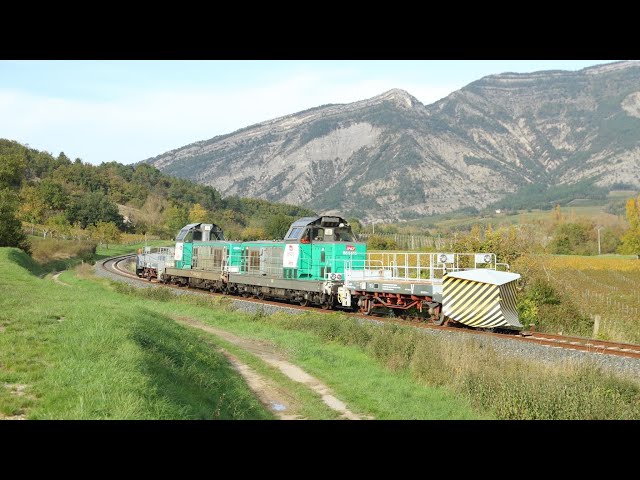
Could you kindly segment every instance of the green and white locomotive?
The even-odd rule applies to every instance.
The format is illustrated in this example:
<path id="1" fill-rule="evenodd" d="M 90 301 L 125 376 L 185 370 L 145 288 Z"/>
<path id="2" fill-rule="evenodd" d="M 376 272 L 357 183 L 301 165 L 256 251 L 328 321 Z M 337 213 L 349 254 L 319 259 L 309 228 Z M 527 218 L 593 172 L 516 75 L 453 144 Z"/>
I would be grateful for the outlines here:
<path id="1" fill-rule="evenodd" d="M 515 282 L 520 276 L 497 268 L 507 266 L 498 263 L 494 254 L 428 253 L 404 252 L 367 252 L 366 244 L 358 241 L 347 221 L 339 216 L 303 217 L 292 224 L 283 240 L 241 242 L 225 240 L 222 230 L 214 224 L 196 223 L 186 225 L 177 236 L 175 249 L 147 249 L 137 257 L 137 271 L 139 276 L 174 284 L 247 297 L 279 299 L 303 305 L 318 305 L 325 309 L 340 308 L 369 314 L 375 311 L 392 312 L 401 317 L 415 317 L 441 324 L 445 322 L 483 328 L 521 329 L 515 306 Z"/>
<path id="2" fill-rule="evenodd" d="M 189 224 L 182 229 L 177 238 L 173 264 L 165 262 L 155 275 L 160 281 L 208 289 L 212 291 L 256 297 L 281 299 L 305 305 L 313 304 L 328 309 L 338 305 L 338 296 L 345 294 L 342 290 L 346 264 L 365 260 L 366 244 L 356 241 L 350 225 L 345 219 L 335 216 L 304 217 L 293 223 L 283 240 L 238 242 L 224 240 L 223 232 L 214 224 Z"/>

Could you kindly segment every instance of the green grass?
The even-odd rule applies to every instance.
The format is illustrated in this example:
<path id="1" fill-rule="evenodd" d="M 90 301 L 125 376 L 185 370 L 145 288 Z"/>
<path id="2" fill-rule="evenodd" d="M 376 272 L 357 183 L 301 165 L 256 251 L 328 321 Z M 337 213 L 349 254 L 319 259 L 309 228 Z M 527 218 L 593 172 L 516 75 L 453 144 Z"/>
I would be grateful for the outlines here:
<path id="1" fill-rule="evenodd" d="M 147 289 L 139 289 L 119 284 L 111 284 L 111 288 L 128 296 L 145 300 L 161 295 L 162 300 L 148 304 L 148 308 L 169 316 L 187 316 L 247 338 L 265 340 L 279 347 L 282 353 L 292 362 L 318 378 L 334 390 L 337 397 L 346 402 L 352 411 L 379 419 L 461 419 L 490 418 L 486 413 L 474 411 L 466 401 L 456 398 L 455 393 L 441 387 L 416 383 L 408 373 L 390 371 L 373 357 L 356 345 L 344 345 L 329 341 L 311 331 L 303 331 L 305 320 L 320 325 L 329 325 L 326 317 L 317 315 L 273 316 L 253 315 L 232 311 L 220 304 L 219 297 L 176 296 L 172 299 Z M 69 275 L 62 277 L 67 282 L 73 282 Z M 341 315 L 334 323 L 343 321 Z"/>
<path id="2" fill-rule="evenodd" d="M 170 240 L 152 240 L 145 243 L 144 242 L 127 245 L 109 245 L 107 249 L 105 245 L 97 247 L 96 252 L 99 259 L 131 253 L 135 253 L 139 248 L 143 248 L 144 246 L 155 247 L 175 246 L 175 242 Z"/>
<path id="3" fill-rule="evenodd" d="M 221 346 L 290 394 L 297 411 L 307 418 L 336 418 L 315 393 L 289 379 L 257 357 L 210 334 L 178 324 L 171 318 L 190 317 L 244 337 L 270 342 L 286 358 L 329 386 L 352 412 L 380 419 L 472 419 L 483 418 L 528 419 L 640 419 L 640 383 L 602 372 L 592 365 L 545 365 L 508 357 L 463 336 L 451 339 L 431 336 L 407 327 L 363 325 L 341 314 L 268 315 L 234 312 L 225 297 L 179 296 L 166 289 L 138 289 L 103 279 L 88 279 L 87 268 L 63 273 L 60 278 L 72 288 L 33 276 L 38 267 L 16 249 L 1 249 L 0 266 L 5 274 L 0 280 L 0 291 L 11 293 L 0 297 L 0 413 L 6 416 L 26 412 L 28 418 L 272 418 L 272 414 L 262 407 L 216 348 Z"/>
<path id="4" fill-rule="evenodd" d="M 161 308 L 164 312 L 190 316 L 242 336 L 266 340 L 279 346 L 292 361 L 325 382 L 356 412 L 371 415 L 378 419 L 439 418 L 565 419 L 640 419 L 640 383 L 604 372 L 592 364 L 556 364 L 551 366 L 501 355 L 497 352 L 465 337 L 446 339 L 431 336 L 407 327 L 362 325 L 343 315 L 248 315 L 224 310 L 224 302 L 204 297 L 181 297 L 168 301 Z M 150 295 L 139 290 L 113 287 L 134 296 L 146 297 Z"/>
<path id="5" fill-rule="evenodd" d="M 33 276 L 40 271 L 20 250 L 3 247 L 0 251 L 0 292 L 0 413 L 5 416 L 24 415 L 31 419 L 202 419 L 206 418 L 239 419 L 247 418 L 266 419 L 274 417 L 257 400 L 222 354 L 202 342 L 194 332 L 156 311 L 147 309 L 142 301 L 132 301 L 93 282 L 83 282 L 75 289 Z"/>

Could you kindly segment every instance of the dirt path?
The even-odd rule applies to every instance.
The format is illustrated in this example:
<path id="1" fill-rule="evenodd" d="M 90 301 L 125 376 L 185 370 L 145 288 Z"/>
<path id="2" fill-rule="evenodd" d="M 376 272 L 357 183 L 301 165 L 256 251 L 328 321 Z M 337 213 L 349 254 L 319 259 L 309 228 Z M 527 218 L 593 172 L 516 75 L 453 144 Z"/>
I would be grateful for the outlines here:
<path id="1" fill-rule="evenodd" d="M 233 367 L 242 375 L 250 389 L 255 393 L 263 404 L 269 407 L 278 418 L 284 420 L 304 420 L 303 416 L 283 412 L 290 411 L 295 412 L 295 407 L 288 393 L 282 389 L 270 383 L 249 366 L 241 362 L 234 356 L 227 352 L 223 349 L 219 349 L 230 362 Z"/>
<path id="2" fill-rule="evenodd" d="M 54 273 L 52 277 L 53 281 L 59 284 L 70 287 L 68 286 L 72 286 L 62 281 L 57 278 L 64 272 L 56 272 L 58 273 Z"/>
<path id="3" fill-rule="evenodd" d="M 323 402 L 332 409 L 340 413 L 342 418 L 354 420 L 360 420 L 364 418 L 352 412 L 347 408 L 346 404 L 334 396 L 330 388 L 297 366 L 290 363 L 275 351 L 272 345 L 267 342 L 247 339 L 208 325 L 192 318 L 179 316 L 173 318 L 182 323 L 213 334 L 257 356 L 267 363 L 277 368 L 284 374 L 291 379 L 306 386 L 321 395 Z M 256 389 L 247 381 L 249 385 L 260 397 L 261 393 L 260 388 Z M 263 378 L 258 380 L 266 383 Z M 225 354 L 231 359 L 229 355 Z"/>

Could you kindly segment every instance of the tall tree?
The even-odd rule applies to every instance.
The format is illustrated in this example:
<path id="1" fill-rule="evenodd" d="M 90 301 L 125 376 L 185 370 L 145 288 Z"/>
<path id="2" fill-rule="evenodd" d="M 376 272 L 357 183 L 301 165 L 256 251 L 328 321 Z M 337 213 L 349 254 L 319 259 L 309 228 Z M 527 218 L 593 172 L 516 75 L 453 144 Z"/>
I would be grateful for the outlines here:
<path id="1" fill-rule="evenodd" d="M 109 243 L 115 243 L 119 241 L 121 237 L 121 233 L 115 223 L 111 222 L 98 221 L 95 225 L 91 227 L 92 237 L 100 243 L 100 245 L 105 244 L 108 250 Z"/>
<path id="2" fill-rule="evenodd" d="M 16 216 L 18 201 L 17 193 L 7 188 L 4 188 L 0 190 L 0 247 L 17 247 L 30 254 L 30 247 L 25 234 L 22 229 L 22 225 Z"/>
<path id="3" fill-rule="evenodd" d="M 0 188 L 12 188 L 16 189 L 20 187 L 24 177 L 26 168 L 26 149 L 19 144 L 7 143 L 4 140 L 0 145 Z"/>
<path id="4" fill-rule="evenodd" d="M 29 252 L 30 246 L 22 229 L 22 224 L 17 217 L 19 205 L 18 192 L 24 178 L 26 167 L 26 148 L 16 142 L 1 140 L 0 145 L 0 247 L 17 247 Z"/>
<path id="5" fill-rule="evenodd" d="M 189 219 L 189 213 L 187 209 L 179 206 L 173 205 L 165 210 L 164 214 L 165 218 L 165 224 L 167 229 L 172 237 L 173 239 L 180 230 L 188 223 Z"/>
<path id="6" fill-rule="evenodd" d="M 294 220 L 293 217 L 281 214 L 277 214 L 270 217 L 267 221 L 265 228 L 266 233 L 268 238 L 275 239 L 283 239 L 290 227 Z"/>
<path id="7" fill-rule="evenodd" d="M 631 198 L 627 201 L 626 208 L 626 214 L 630 227 L 622 237 L 622 243 L 619 249 L 619 253 L 636 255 L 640 255 L 640 195 L 637 199 Z"/>
<path id="8" fill-rule="evenodd" d="M 201 223 L 207 221 L 208 212 L 203 208 L 201 204 L 195 203 L 192 207 L 189 212 L 189 221 L 192 223 Z"/>
<path id="9" fill-rule="evenodd" d="M 100 192 L 91 192 L 91 193 L 75 199 L 66 211 L 66 216 L 70 223 L 74 223 L 79 222 L 84 229 L 89 225 L 95 225 L 98 221 L 113 222 L 120 228 L 123 226 L 123 218 L 118 211 L 117 205 L 110 200 L 107 196 Z"/>

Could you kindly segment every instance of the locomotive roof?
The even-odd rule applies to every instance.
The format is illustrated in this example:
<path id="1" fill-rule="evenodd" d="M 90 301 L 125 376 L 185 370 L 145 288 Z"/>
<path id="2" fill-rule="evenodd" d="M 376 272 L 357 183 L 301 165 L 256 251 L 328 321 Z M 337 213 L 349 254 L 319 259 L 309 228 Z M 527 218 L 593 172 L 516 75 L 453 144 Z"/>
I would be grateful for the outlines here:
<path id="1" fill-rule="evenodd" d="M 197 223 L 193 223 L 185 225 L 181 230 L 194 228 L 200 225 L 212 225 L 212 227 L 221 230 L 221 229 L 218 225 L 214 224 L 211 224 L 203 222 L 199 222 Z"/>
<path id="2" fill-rule="evenodd" d="M 341 217 L 335 216 L 316 216 L 312 217 L 304 217 L 299 219 L 292 223 L 291 227 L 305 227 L 311 224 L 322 223 L 323 219 L 331 221 L 335 223 L 342 223 L 347 224 L 347 221 Z"/>

